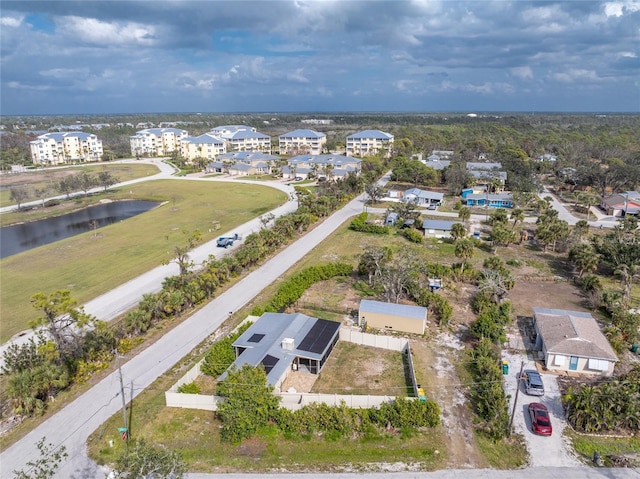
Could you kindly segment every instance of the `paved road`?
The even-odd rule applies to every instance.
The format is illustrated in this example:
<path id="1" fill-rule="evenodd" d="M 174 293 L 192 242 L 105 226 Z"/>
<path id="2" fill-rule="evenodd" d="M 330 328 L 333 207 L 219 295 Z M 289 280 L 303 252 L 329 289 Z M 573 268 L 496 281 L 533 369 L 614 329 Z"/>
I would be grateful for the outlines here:
<path id="1" fill-rule="evenodd" d="M 140 160 L 128 159 L 123 159 L 112 162 L 104 163 L 108 165 L 124 163 L 124 164 L 131 163 L 141 164 L 139 163 L 154 164 L 160 170 L 157 174 L 122 182 L 112 186 L 111 188 L 117 188 L 151 180 L 168 178 L 176 172 L 176 168 L 160 159 L 144 159 Z M 28 202 L 22 203 L 21 207 L 34 206 L 38 206 L 42 204 L 42 200 L 37 200 Z M 0 208 L 0 213 L 13 211 L 17 209 L 17 204 Z M 66 199 L 67 195 L 59 195 L 46 198 L 45 201 L 55 199 Z M 88 191 L 91 193 L 97 192 L 101 192 L 105 189 L 99 186 Z M 46 170 L 63 169 L 79 166 L 77 165 L 49 168 Z M 80 196 L 84 196 L 85 192 L 74 192 L 69 197 Z M 99 166 L 103 163 L 92 163 L 91 166 L 95 165 Z"/>
<path id="2" fill-rule="evenodd" d="M 363 199 L 361 195 L 280 253 L 201 309 L 148 348 L 122 366 L 124 385 L 134 384 L 134 397 L 191 351 L 205 338 L 217 330 L 227 317 L 229 312 L 241 309 L 257 294 L 280 277 L 303 256 L 309 252 L 350 217 L 362 211 Z M 85 442 L 90 434 L 121 408 L 121 400 L 118 396 L 119 382 L 117 373 L 113 373 L 46 421 L 0 455 L 0 477 L 8 477 L 11 470 L 23 468 L 28 459 L 37 457 L 35 443 L 44 436 L 55 446 L 65 445 L 70 457 L 61 468 L 57 477 L 72 478 L 101 477 L 101 473 L 86 455 Z"/>
<path id="3" fill-rule="evenodd" d="M 103 321 L 110 321 L 138 304 L 144 294 L 160 291 L 164 279 L 179 273 L 179 268 L 177 264 L 171 263 L 159 266 L 125 283 L 102 295 L 87 302 L 84 306 L 86 312 Z M 173 167 L 159 161 L 159 166 L 163 171 L 156 176 L 121 183 L 117 186 L 125 186 L 132 183 L 154 179 L 169 179 L 177 181 L 219 181 L 238 182 L 268 186 L 281 190 L 290 196 L 294 189 L 286 184 L 277 182 L 263 182 L 218 178 L 192 178 L 184 177 L 178 178 L 170 176 L 173 172 Z M 218 248 L 215 239 L 196 248 L 188 254 L 196 265 L 202 264 L 211 255 L 219 258 L 233 251 L 242 241 L 236 242 L 230 249 Z M 229 232 L 221 232 L 220 236 L 238 233 L 243 238 L 261 228 L 260 218 L 256 218 Z M 3 361 L 4 351 L 12 344 L 23 344 L 35 335 L 29 330 L 13 338 L 6 343 L 0 346 L 0 365 Z M 288 213 L 297 209 L 297 201 L 291 200 L 270 212 L 277 217 Z"/>
<path id="4" fill-rule="evenodd" d="M 268 474 L 269 479 L 292 479 L 296 478 L 309 479 L 427 479 L 560 479 L 640 479 L 640 472 L 636 469 L 620 469 L 577 467 L 554 468 L 546 467 L 538 467 L 517 470 L 474 469 L 444 470 L 430 472 L 376 473 L 307 473 L 285 474 Z M 256 474 L 192 474 L 187 475 L 188 479 L 256 479 Z"/>

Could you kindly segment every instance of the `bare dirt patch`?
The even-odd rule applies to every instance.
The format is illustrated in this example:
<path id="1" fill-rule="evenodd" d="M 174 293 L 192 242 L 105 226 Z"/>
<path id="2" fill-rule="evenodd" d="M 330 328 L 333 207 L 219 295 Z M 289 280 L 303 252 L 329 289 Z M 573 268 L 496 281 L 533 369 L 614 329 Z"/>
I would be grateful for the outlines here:
<path id="1" fill-rule="evenodd" d="M 509 298 L 511 301 L 514 314 L 524 316 L 533 316 L 532 307 L 538 307 L 571 310 L 584 310 L 587 306 L 585 299 L 581 291 L 570 282 L 560 281 L 521 281 L 516 281 L 515 287 L 509 293 Z"/>
<path id="2" fill-rule="evenodd" d="M 436 401 L 441 409 L 441 421 L 447 443 L 448 459 L 448 468 L 483 468 L 489 465 L 479 452 L 473 431 L 472 417 L 467 405 L 465 394 L 459 378 L 456 373 L 454 363 L 457 354 L 464 346 L 454 335 L 444 333 L 437 336 L 435 340 L 428 343 L 423 340 L 411 340 L 411 346 L 417 378 L 425 390 L 427 397 Z"/>

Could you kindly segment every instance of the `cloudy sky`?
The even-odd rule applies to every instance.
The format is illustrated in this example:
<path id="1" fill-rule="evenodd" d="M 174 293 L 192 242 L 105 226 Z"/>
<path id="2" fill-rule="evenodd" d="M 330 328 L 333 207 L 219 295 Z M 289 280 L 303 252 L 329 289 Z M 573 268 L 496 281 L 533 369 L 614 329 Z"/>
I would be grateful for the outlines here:
<path id="1" fill-rule="evenodd" d="M 502 111 L 640 112 L 640 0 L 600 2 L 582 0 L 552 1 L 309 0 L 205 1 L 172 0 L 134 1 L 63 1 L 3 0 L 0 15 L 1 55 L 1 115 L 34 114 L 185 112 Z"/>

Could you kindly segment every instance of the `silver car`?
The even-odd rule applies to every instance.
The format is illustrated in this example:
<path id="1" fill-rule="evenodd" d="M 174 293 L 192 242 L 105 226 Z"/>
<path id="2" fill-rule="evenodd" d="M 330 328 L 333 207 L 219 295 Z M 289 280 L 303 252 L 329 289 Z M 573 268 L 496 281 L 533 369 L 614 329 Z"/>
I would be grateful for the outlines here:
<path id="1" fill-rule="evenodd" d="M 541 375 L 537 371 L 533 370 L 525 370 L 522 375 L 522 379 L 524 380 L 526 393 L 533 396 L 543 396 L 545 392 L 544 390 L 544 386 Z"/>

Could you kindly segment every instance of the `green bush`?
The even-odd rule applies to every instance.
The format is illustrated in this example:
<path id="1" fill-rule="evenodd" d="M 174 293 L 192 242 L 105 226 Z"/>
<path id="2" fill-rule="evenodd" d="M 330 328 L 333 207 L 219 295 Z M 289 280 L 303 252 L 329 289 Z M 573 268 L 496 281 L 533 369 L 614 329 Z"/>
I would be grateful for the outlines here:
<path id="1" fill-rule="evenodd" d="M 385 235 L 390 233 L 391 228 L 387 226 L 377 225 L 371 224 L 366 222 L 368 217 L 368 213 L 362 213 L 355 218 L 354 218 L 350 224 L 349 228 L 355 231 L 376 234 Z"/>
<path id="2" fill-rule="evenodd" d="M 401 234 L 411 242 L 421 244 L 424 240 L 424 236 L 418 230 L 411 228 L 406 228 L 401 231 Z"/>
<path id="3" fill-rule="evenodd" d="M 177 391 L 179 392 L 177 393 L 192 394 L 200 394 L 200 389 L 198 385 L 194 382 L 190 382 L 182 385 L 178 387 Z"/>
<path id="4" fill-rule="evenodd" d="M 206 354 L 201 365 L 201 372 L 212 377 L 217 378 L 228 369 L 235 360 L 236 357 L 233 343 L 251 326 L 252 322 L 247 322 L 240 327 L 236 332 L 229 335 L 215 343 Z"/>

